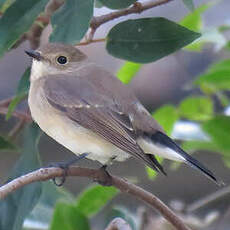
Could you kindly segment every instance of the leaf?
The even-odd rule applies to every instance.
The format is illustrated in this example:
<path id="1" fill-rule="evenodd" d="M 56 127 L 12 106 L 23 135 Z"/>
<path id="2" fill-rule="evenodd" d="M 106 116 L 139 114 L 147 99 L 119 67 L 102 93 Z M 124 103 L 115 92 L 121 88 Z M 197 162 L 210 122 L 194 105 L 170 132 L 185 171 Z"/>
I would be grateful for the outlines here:
<path id="1" fill-rule="evenodd" d="M 67 0 L 64 5 L 52 15 L 51 19 L 51 23 L 53 28 L 53 31 L 50 37 L 50 41 L 53 42 L 59 42 L 71 44 L 75 44 L 81 40 L 87 31 L 92 17 L 93 16 L 94 0 Z"/>
<path id="2" fill-rule="evenodd" d="M 16 146 L 12 143 L 4 138 L 5 137 L 0 136 L 0 148 L 1 152 L 3 150 L 16 150 Z"/>
<path id="3" fill-rule="evenodd" d="M 195 8 L 193 1 L 194 0 L 182 0 L 186 7 L 191 11 L 193 11 Z"/>
<path id="4" fill-rule="evenodd" d="M 202 4 L 192 12 L 188 14 L 181 20 L 180 25 L 181 25 L 189 29 L 197 32 L 201 32 L 203 28 L 202 15 L 204 12 L 212 6 L 215 4 L 211 2 L 211 3 Z M 192 43 L 185 47 L 186 50 L 193 51 L 200 51 L 203 45 L 210 36 L 210 33 L 206 32 L 202 32 L 202 36 Z"/>
<path id="5" fill-rule="evenodd" d="M 146 63 L 155 61 L 170 54 L 187 45 L 196 39 L 201 35 L 196 33 L 169 20 L 164 18 L 142 18 L 140 19 L 128 20 L 120 23 L 115 26 L 110 30 L 107 38 L 107 42 L 106 47 L 108 52 L 112 55 L 119 58 L 134 62 L 142 63 Z"/>
<path id="6" fill-rule="evenodd" d="M 21 230 L 23 222 L 26 217 L 30 212 L 38 201 L 41 194 L 41 182 L 37 182 L 32 184 L 25 186 L 9 195 L 3 200 L 0 201 L 0 230 Z M 35 124 L 31 124 L 33 125 L 28 126 L 25 133 L 24 139 L 24 143 L 23 152 L 20 158 L 17 162 L 13 170 L 12 170 L 10 178 L 7 180 L 9 181 L 31 171 L 40 167 L 40 161 L 37 146 L 40 135 L 40 130 Z"/>
<path id="7" fill-rule="evenodd" d="M 215 63 L 208 68 L 208 73 L 209 73 L 221 70 L 230 70 L 230 59 L 226 59 L 222 60 L 218 62 Z"/>
<path id="8" fill-rule="evenodd" d="M 12 113 L 15 109 L 18 104 L 27 96 L 29 90 L 30 80 L 29 82 L 30 72 L 30 68 L 27 68 L 20 80 L 18 86 L 15 97 L 12 100 L 9 106 L 8 107 L 8 111 L 6 117 L 7 120 L 11 117 Z"/>
<path id="9" fill-rule="evenodd" d="M 68 204 L 62 203 L 58 203 L 55 209 L 52 222 L 51 225 L 50 230 L 90 230 L 89 222 L 88 221 L 87 217 L 78 210 L 75 206 Z"/>
<path id="10" fill-rule="evenodd" d="M 125 62 L 125 64 L 119 69 L 117 73 L 117 77 L 125 84 L 128 84 L 137 73 L 140 69 L 142 65 L 138 63 L 129 62 Z"/>
<path id="11" fill-rule="evenodd" d="M 212 141 L 219 147 L 223 149 L 225 151 L 230 151 L 230 137 L 229 133 L 230 127 L 230 118 L 229 116 L 219 115 L 215 117 L 206 122 L 202 125 L 202 129 L 210 136 Z"/>
<path id="12" fill-rule="evenodd" d="M 195 85 L 199 85 L 201 87 L 206 87 L 210 89 L 212 89 L 213 92 L 220 90 L 229 90 L 230 88 L 230 69 L 221 69 L 223 70 L 218 70 L 214 72 L 207 73 L 199 76 L 199 77 L 194 83 Z"/>
<path id="13" fill-rule="evenodd" d="M 171 135 L 175 123 L 179 118 L 178 113 L 175 107 L 171 105 L 164 105 L 154 112 L 152 115 L 158 122 L 163 128 L 167 135 Z"/>
<path id="14" fill-rule="evenodd" d="M 1 9 L 3 5 L 4 5 L 7 0 L 0 0 L 0 9 Z"/>
<path id="15" fill-rule="evenodd" d="M 23 0 L 23 2 L 20 0 L 16 0 L 6 11 L 0 20 L 0 57 L 13 46 L 23 33 L 27 32 L 30 28 L 33 23 L 38 16 L 44 9 L 48 1 L 49 0 Z"/>
<path id="16" fill-rule="evenodd" d="M 208 150 L 212 152 L 221 152 L 220 148 L 213 142 L 207 141 L 186 141 L 182 143 L 181 147 L 187 152 L 194 152 L 200 150 L 206 150 L 206 151 Z"/>
<path id="17" fill-rule="evenodd" d="M 186 98 L 181 102 L 179 106 L 179 110 L 180 116 L 181 116 L 190 120 L 195 120 L 202 121 L 210 119 L 213 114 L 213 104 L 211 99 L 210 98 L 199 96 L 201 97 L 190 97 Z"/>
<path id="18" fill-rule="evenodd" d="M 126 8 L 131 5 L 138 0 L 98 0 L 100 3 L 107 7 L 111 9 L 119 9 Z"/>
<path id="19" fill-rule="evenodd" d="M 82 213 L 87 216 L 91 216 L 96 214 L 98 212 L 113 198 L 118 194 L 118 190 L 116 188 L 112 187 L 105 187 L 98 185 L 94 186 L 93 186 L 83 191 L 83 193 L 78 196 L 77 202 L 76 206 L 78 210 Z"/>

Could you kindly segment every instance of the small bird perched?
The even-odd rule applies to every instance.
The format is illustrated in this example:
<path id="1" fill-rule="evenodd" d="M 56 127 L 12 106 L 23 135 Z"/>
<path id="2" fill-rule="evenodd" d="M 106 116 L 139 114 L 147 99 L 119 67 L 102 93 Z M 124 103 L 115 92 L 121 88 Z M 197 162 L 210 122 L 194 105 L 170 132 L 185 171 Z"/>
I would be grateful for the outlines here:
<path id="1" fill-rule="evenodd" d="M 123 161 L 132 156 L 140 160 L 153 169 L 161 172 L 165 174 L 163 168 L 157 160 L 154 155 L 158 155 L 162 157 L 186 163 L 199 170 L 210 179 L 218 183 L 214 174 L 198 161 L 184 151 L 170 138 L 166 135 L 161 127 L 137 99 L 128 86 L 122 84 L 119 80 L 106 70 L 89 60 L 86 55 L 73 46 L 54 43 L 43 45 L 37 50 L 26 51 L 27 54 L 33 58 L 30 80 L 31 82 L 28 101 L 32 117 L 44 132 L 77 155 L 89 153 L 86 158 L 99 161 L 102 165 L 108 165 L 114 160 Z"/>

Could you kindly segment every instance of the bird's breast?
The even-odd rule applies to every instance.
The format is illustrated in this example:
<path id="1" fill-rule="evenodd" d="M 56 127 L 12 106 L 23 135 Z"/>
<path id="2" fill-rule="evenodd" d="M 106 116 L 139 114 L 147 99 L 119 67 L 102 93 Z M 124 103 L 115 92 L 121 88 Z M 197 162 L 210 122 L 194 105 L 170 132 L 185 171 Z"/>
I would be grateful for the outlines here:
<path id="1" fill-rule="evenodd" d="M 59 143 L 77 155 L 83 153 L 89 153 L 87 158 L 98 161 L 103 164 L 105 164 L 111 160 L 109 159 L 116 157 L 115 159 L 119 161 L 123 161 L 129 157 L 129 155 L 123 151 L 90 130 L 78 125 L 78 124 L 67 117 L 62 113 L 58 111 L 50 105 L 45 96 L 42 88 L 32 84 L 29 93 L 29 97 L 28 101 L 31 112 L 32 117 L 35 121 L 45 133 L 51 137 Z"/>

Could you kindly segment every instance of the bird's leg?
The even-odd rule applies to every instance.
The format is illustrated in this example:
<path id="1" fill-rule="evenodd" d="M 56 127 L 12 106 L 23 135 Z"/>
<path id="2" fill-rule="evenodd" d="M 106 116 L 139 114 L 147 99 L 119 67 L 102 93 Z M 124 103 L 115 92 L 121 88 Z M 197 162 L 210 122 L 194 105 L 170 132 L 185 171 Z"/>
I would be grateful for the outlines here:
<path id="1" fill-rule="evenodd" d="M 58 167 L 62 169 L 63 169 L 63 175 L 60 180 L 60 182 L 57 182 L 57 178 L 56 177 L 52 179 L 53 181 L 56 186 L 62 186 L 65 182 L 69 166 L 73 165 L 75 163 L 84 158 L 88 155 L 88 153 L 84 153 L 77 156 L 76 156 L 72 159 L 66 162 L 52 163 L 54 164 L 49 165 L 49 167 Z"/>
<path id="2" fill-rule="evenodd" d="M 107 165 L 103 165 L 100 169 L 99 167 L 100 175 L 100 179 L 94 179 L 94 181 L 102 185 L 103 186 L 111 186 L 112 184 L 112 179 L 111 175 L 107 172 L 106 167 L 107 169 Z"/>

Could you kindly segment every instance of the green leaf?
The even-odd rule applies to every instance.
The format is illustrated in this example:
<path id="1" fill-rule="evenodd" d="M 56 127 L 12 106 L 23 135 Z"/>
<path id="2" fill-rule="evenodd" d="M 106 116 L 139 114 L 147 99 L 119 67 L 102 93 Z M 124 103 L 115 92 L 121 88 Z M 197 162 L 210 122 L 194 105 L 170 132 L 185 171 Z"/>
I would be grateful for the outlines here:
<path id="1" fill-rule="evenodd" d="M 201 5 L 192 12 L 188 14 L 181 20 L 180 25 L 181 25 L 189 29 L 197 32 L 201 32 L 203 28 L 202 15 L 208 8 L 214 5 L 214 3 L 207 3 Z M 185 47 L 186 50 L 193 51 L 200 51 L 204 43 L 210 34 L 211 33 L 202 33 L 202 36 L 194 42 Z"/>
<path id="2" fill-rule="evenodd" d="M 16 0 L 6 11 L 0 20 L 0 57 L 13 46 L 23 33 L 27 32 L 37 17 L 44 9 L 48 1 L 49 0 L 32 0 L 34 1 L 28 0 Z"/>
<path id="3" fill-rule="evenodd" d="M 1 9 L 3 5 L 4 5 L 7 0 L 0 0 L 0 9 Z"/>
<path id="4" fill-rule="evenodd" d="M 12 113 L 15 109 L 16 107 L 28 94 L 30 82 L 29 80 L 30 74 L 30 68 L 27 68 L 20 80 L 18 86 L 15 97 L 12 100 L 8 108 L 8 111 L 6 117 L 7 120 L 11 117 Z"/>
<path id="5" fill-rule="evenodd" d="M 9 195 L 3 200 L 0 201 L 0 230 L 21 230 L 23 222 L 26 217 L 31 211 L 39 199 L 41 194 L 41 182 L 37 182 L 32 184 L 25 186 Z M 11 180 L 36 169 L 40 167 L 40 161 L 37 146 L 40 135 L 40 129 L 35 124 L 31 124 L 31 125 L 27 127 L 24 138 L 24 143 L 23 152 L 20 158 L 17 162 L 14 168 L 11 173 L 11 175 L 8 181 L 12 181 Z"/>
<path id="6" fill-rule="evenodd" d="M 197 8 L 192 12 L 188 14 L 180 21 L 180 25 L 185 27 L 191 30 L 198 32 L 200 32 L 203 26 L 201 15 L 213 4 L 209 3 L 207 4 L 203 4 Z"/>
<path id="7" fill-rule="evenodd" d="M 108 52 L 112 55 L 119 58 L 134 62 L 142 63 L 146 63 L 155 61 L 170 54 L 187 45 L 196 39 L 201 35 L 196 33 L 169 20 L 164 18 L 140 18 L 142 19 L 128 20 L 120 23 L 113 27 L 108 34 L 106 47 Z"/>
<path id="8" fill-rule="evenodd" d="M 190 97 L 186 98 L 181 102 L 179 106 L 179 110 L 180 116 L 181 116 L 190 120 L 194 120 L 203 121 L 209 119 L 210 119 L 213 114 L 213 104 L 211 99 L 210 98 L 199 96 L 201 97 Z"/>
<path id="9" fill-rule="evenodd" d="M 105 187 L 98 185 L 96 185 L 84 190 L 82 194 L 80 194 L 77 200 L 77 204 L 76 206 L 78 210 L 82 213 L 87 216 L 91 216 L 96 214 L 98 212 L 113 198 L 118 194 L 118 190 L 116 188 L 112 187 Z"/>
<path id="10" fill-rule="evenodd" d="M 122 67 L 118 70 L 117 75 L 117 76 L 124 84 L 128 84 L 137 73 L 140 69 L 142 65 L 138 63 L 129 62 L 125 62 L 123 66 L 122 64 Z"/>
<path id="11" fill-rule="evenodd" d="M 102 4 L 107 7 L 111 9 L 117 9 L 126 8 L 131 5 L 138 0 L 97 0 Z"/>
<path id="12" fill-rule="evenodd" d="M 219 147 L 223 149 L 225 151 L 230 151 L 230 137 L 229 133 L 230 127 L 230 118 L 229 116 L 219 115 L 206 122 L 202 125 L 202 129 L 210 136 L 212 141 Z"/>
<path id="13" fill-rule="evenodd" d="M 193 11 L 195 8 L 193 1 L 194 0 L 182 0 L 186 7 L 191 11 Z"/>
<path id="14" fill-rule="evenodd" d="M 16 146 L 12 143 L 4 138 L 5 137 L 0 136 L 0 148 L 1 152 L 3 150 L 16 150 Z"/>
<path id="15" fill-rule="evenodd" d="M 50 230 L 90 230 L 89 222 L 86 216 L 79 211 L 75 206 L 68 204 L 62 203 L 58 203 L 55 209 L 52 222 L 51 225 Z"/>
<path id="16" fill-rule="evenodd" d="M 154 112 L 152 115 L 158 122 L 163 128 L 167 135 L 171 135 L 175 123 L 179 118 L 178 113 L 175 107 L 171 105 L 164 105 Z"/>
<path id="17" fill-rule="evenodd" d="M 50 41 L 53 42 L 59 42 L 71 44 L 75 44 L 81 40 L 87 31 L 92 17 L 93 16 L 94 0 L 67 0 L 64 5 L 52 15 L 51 19 L 51 23 L 53 28 L 53 31 L 50 37 Z"/>
<path id="18" fill-rule="evenodd" d="M 181 147 L 187 152 L 194 152 L 200 150 L 206 150 L 206 151 L 208 150 L 212 152 L 222 152 L 222 151 L 214 142 L 206 141 L 186 141 L 182 143 Z"/>
<path id="19" fill-rule="evenodd" d="M 220 90 L 229 90 L 230 88 L 230 69 L 221 69 L 219 70 L 201 75 L 194 83 L 195 85 L 199 85 L 201 87 L 206 87 L 210 89 L 212 89 L 213 92 Z"/>
<path id="20" fill-rule="evenodd" d="M 221 70 L 230 70 L 230 59 L 226 59 L 222 60 L 218 62 L 215 63 L 208 68 L 208 73 L 209 73 Z"/>

